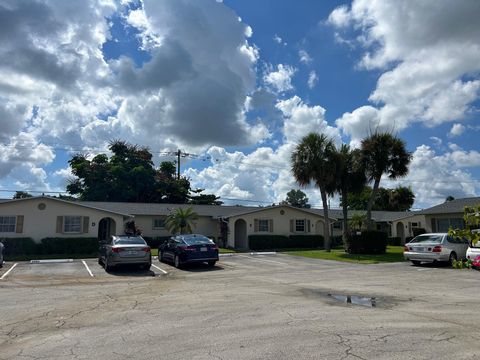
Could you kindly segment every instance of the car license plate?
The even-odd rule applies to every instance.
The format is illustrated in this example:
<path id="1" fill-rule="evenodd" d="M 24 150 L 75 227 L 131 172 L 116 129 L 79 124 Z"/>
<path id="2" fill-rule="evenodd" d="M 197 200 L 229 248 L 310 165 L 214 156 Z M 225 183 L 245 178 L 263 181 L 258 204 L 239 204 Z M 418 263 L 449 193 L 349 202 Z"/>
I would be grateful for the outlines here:
<path id="1" fill-rule="evenodd" d="M 125 254 L 128 256 L 135 256 L 139 253 L 136 251 L 125 251 Z"/>
<path id="2" fill-rule="evenodd" d="M 414 249 L 414 250 L 419 252 L 424 251 L 424 248 L 422 247 L 417 247 L 415 248 Z"/>
<path id="3" fill-rule="evenodd" d="M 202 247 L 201 246 L 200 251 L 205 252 L 203 251 L 208 251 L 207 247 Z"/>

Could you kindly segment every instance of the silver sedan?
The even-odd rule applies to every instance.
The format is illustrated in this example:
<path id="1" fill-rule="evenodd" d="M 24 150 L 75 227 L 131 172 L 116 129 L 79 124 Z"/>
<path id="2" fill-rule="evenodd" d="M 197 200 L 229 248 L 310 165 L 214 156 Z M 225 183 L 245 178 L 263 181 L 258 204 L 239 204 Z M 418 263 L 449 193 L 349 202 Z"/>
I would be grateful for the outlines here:
<path id="1" fill-rule="evenodd" d="M 446 233 L 430 233 L 417 236 L 404 246 L 404 258 L 411 261 L 413 264 L 417 265 L 423 262 L 452 262 L 458 259 L 465 259 L 468 246 L 468 241 L 465 239 L 452 237 Z"/>
<path id="2" fill-rule="evenodd" d="M 106 271 L 117 265 L 126 264 L 136 264 L 147 270 L 150 269 L 151 263 L 151 250 L 145 241 L 141 236 L 112 236 L 110 241 L 105 241 L 100 243 L 99 256 L 98 262 L 103 264 Z"/>

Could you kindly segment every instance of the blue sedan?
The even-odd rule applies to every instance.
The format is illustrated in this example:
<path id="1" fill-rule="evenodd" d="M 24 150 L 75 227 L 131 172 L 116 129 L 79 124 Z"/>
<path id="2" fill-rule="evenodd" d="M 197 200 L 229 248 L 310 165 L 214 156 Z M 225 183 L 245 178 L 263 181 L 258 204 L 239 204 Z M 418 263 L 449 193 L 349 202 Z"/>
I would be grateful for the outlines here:
<path id="1" fill-rule="evenodd" d="M 203 235 L 195 234 L 190 234 L 186 235 L 178 235 L 171 238 L 159 246 L 158 253 L 159 261 L 163 262 L 168 261 L 173 262 L 174 266 L 178 268 L 185 264 L 190 263 L 207 262 L 209 266 L 214 266 L 219 259 L 219 253 L 218 246 L 210 239 Z"/>

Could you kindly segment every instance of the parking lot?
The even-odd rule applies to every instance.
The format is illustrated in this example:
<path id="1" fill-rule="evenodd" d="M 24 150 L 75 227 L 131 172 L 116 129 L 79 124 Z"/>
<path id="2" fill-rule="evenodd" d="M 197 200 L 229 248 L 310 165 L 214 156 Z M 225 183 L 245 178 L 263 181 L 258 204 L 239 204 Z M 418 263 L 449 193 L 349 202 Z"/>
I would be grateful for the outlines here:
<path id="1" fill-rule="evenodd" d="M 213 268 L 199 265 L 180 270 L 155 260 L 150 272 L 128 267 L 106 273 L 94 258 L 70 262 L 33 264 L 26 262 L 6 263 L 0 271 L 0 359 L 46 358 L 51 359 L 159 359 L 452 359 L 477 359 L 480 355 L 480 316 L 477 311 L 480 292 L 480 272 L 431 266 L 416 267 L 406 263 L 363 265 L 309 259 L 285 255 L 238 255 L 225 257 Z M 357 297 L 369 301 L 356 304 Z"/>

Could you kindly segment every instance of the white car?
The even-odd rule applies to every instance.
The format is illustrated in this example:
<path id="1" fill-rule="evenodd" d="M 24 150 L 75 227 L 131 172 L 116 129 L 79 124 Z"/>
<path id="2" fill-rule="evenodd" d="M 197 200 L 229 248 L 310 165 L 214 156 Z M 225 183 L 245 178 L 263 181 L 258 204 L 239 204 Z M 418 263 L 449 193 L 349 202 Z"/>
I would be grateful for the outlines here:
<path id="1" fill-rule="evenodd" d="M 465 259 L 468 246 L 468 241 L 465 239 L 452 237 L 446 233 L 430 233 L 419 235 L 406 244 L 404 248 L 404 258 L 411 261 L 414 265 L 418 265 L 423 262 L 448 262 L 452 263 L 455 260 Z"/>
<path id="2" fill-rule="evenodd" d="M 466 257 L 467 259 L 471 259 L 472 261 L 478 256 L 480 256 L 480 241 L 476 243 L 475 246 L 471 244 L 469 246 L 466 253 Z M 480 232 L 479 228 L 474 230 L 472 230 L 472 233 L 476 233 Z"/>

